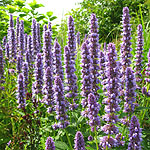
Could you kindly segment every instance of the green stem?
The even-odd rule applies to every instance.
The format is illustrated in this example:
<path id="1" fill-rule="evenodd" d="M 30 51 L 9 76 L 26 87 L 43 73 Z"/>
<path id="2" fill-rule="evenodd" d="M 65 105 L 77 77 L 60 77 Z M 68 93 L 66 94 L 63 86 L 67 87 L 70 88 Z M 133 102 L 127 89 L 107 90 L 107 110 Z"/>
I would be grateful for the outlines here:
<path id="1" fill-rule="evenodd" d="M 72 146 L 70 139 L 68 135 L 68 133 L 66 129 L 65 130 L 66 134 L 70 147 L 71 150 L 73 149 Z"/>
<path id="2" fill-rule="evenodd" d="M 95 127 L 95 138 L 96 146 L 97 150 L 99 149 L 98 145 L 97 136 L 96 125 Z"/>

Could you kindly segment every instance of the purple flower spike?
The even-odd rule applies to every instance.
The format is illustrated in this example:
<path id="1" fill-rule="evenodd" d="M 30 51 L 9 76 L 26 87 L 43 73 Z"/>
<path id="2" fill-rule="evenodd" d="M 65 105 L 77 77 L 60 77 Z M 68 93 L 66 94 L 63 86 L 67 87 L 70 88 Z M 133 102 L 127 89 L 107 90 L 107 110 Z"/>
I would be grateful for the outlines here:
<path id="1" fill-rule="evenodd" d="M 5 48 L 5 54 L 8 59 L 9 59 L 10 55 L 10 52 L 9 45 L 10 44 L 6 43 Z"/>
<path id="2" fill-rule="evenodd" d="M 24 44 L 25 42 L 24 47 L 24 51 L 26 55 L 27 49 L 28 36 L 26 33 L 24 36 Z"/>
<path id="3" fill-rule="evenodd" d="M 14 15 L 10 14 L 9 23 L 9 28 L 14 28 L 14 25 L 13 16 Z"/>
<path id="4" fill-rule="evenodd" d="M 80 44 L 80 32 L 77 32 L 77 37 L 76 35 L 77 39 L 77 43 L 79 47 Z"/>
<path id="5" fill-rule="evenodd" d="M 142 135 L 140 126 L 139 121 L 136 116 L 133 116 L 131 119 L 131 121 L 129 131 L 130 131 L 129 138 L 128 150 L 141 150 L 141 142 L 142 140 L 141 135 Z"/>
<path id="6" fill-rule="evenodd" d="M 54 50 L 53 54 L 54 58 L 53 57 L 54 61 L 53 59 L 54 63 L 54 74 L 60 76 L 61 80 L 63 81 L 64 78 L 63 71 L 62 63 L 61 58 L 61 48 L 56 38 L 54 45 Z"/>
<path id="7" fill-rule="evenodd" d="M 135 72 L 136 81 L 138 85 L 137 89 L 138 88 L 139 90 L 142 80 L 142 73 L 141 75 L 143 64 L 142 63 L 142 59 L 143 55 L 142 57 L 143 51 L 143 35 L 142 30 L 143 32 L 142 27 L 142 26 L 140 23 L 137 28 L 137 35 L 138 33 L 137 40 L 137 46 L 136 57 L 136 61 L 135 59 L 136 63 Z"/>
<path id="8" fill-rule="evenodd" d="M 124 112 L 128 112 L 126 113 L 132 112 L 134 111 L 135 105 L 134 103 L 136 99 L 136 94 L 135 89 L 136 91 L 136 86 L 135 77 L 133 71 L 129 66 L 126 70 L 126 76 L 125 83 L 126 83 L 124 95 L 125 95 L 125 101 L 126 101 L 124 105 Z"/>
<path id="9" fill-rule="evenodd" d="M 2 82 L 4 71 L 4 65 L 3 54 L 3 50 L 1 46 L 0 47 L 0 84 Z"/>
<path id="10" fill-rule="evenodd" d="M 43 36 L 43 44 L 44 58 L 44 62 L 45 64 L 44 65 L 45 70 L 48 66 L 52 69 L 52 47 L 51 43 L 52 45 L 52 40 L 51 33 L 48 29 L 47 31 L 44 31 Z"/>
<path id="11" fill-rule="evenodd" d="M 23 59 L 21 55 L 18 55 L 17 58 L 17 67 L 16 67 L 17 69 L 17 73 L 21 73 L 22 71 L 22 67 Z"/>
<path id="12" fill-rule="evenodd" d="M 43 27 L 43 32 L 46 31 L 47 31 L 47 28 L 48 30 L 46 23 Z"/>
<path id="13" fill-rule="evenodd" d="M 16 38 L 17 48 L 17 52 L 19 48 L 19 23 L 20 25 L 19 21 L 19 17 L 17 17 L 16 22 Z"/>
<path id="14" fill-rule="evenodd" d="M 41 49 L 41 43 L 40 30 L 40 25 L 41 24 L 37 23 L 37 39 L 38 47 L 37 52 L 39 53 Z"/>
<path id="15" fill-rule="evenodd" d="M 50 137 L 48 137 L 45 144 L 46 145 L 45 150 L 55 150 L 55 147 L 53 139 Z"/>
<path id="16" fill-rule="evenodd" d="M 37 55 L 35 67 L 35 77 L 36 81 L 35 82 L 34 89 L 33 89 L 35 94 L 42 94 L 43 82 L 43 74 L 44 76 L 43 69 L 42 55 L 43 54 L 39 53 Z"/>
<path id="17" fill-rule="evenodd" d="M 5 45 L 6 47 L 7 40 L 6 36 L 4 36 L 2 41 L 4 50 L 5 50 Z"/>
<path id="18" fill-rule="evenodd" d="M 30 69 L 34 66 L 32 64 L 34 60 L 33 59 L 32 45 L 32 38 L 29 34 L 27 44 L 27 52 L 29 57 L 27 63 L 28 61 L 28 65 Z"/>
<path id="19" fill-rule="evenodd" d="M 18 89 L 17 94 L 18 104 L 19 104 L 18 108 L 20 108 L 20 109 L 25 107 L 26 105 L 25 94 L 24 81 L 24 77 L 22 73 L 21 72 L 18 76 Z"/>
<path id="20" fill-rule="evenodd" d="M 75 68 L 75 64 L 74 60 L 71 59 L 71 52 L 69 48 L 67 47 L 69 46 L 65 46 L 64 51 L 65 66 L 66 78 L 66 85 L 67 83 L 66 89 L 65 87 L 67 93 L 66 96 L 70 101 L 69 100 L 70 104 L 70 109 L 73 109 L 77 107 L 76 103 L 75 105 L 76 98 L 78 94 L 77 93 L 77 86 L 76 84 L 77 78 L 75 74 L 76 69 Z M 73 98 L 73 103 L 72 101 Z"/>
<path id="21" fill-rule="evenodd" d="M 81 132 L 79 131 L 78 131 L 75 136 L 74 144 L 75 143 L 74 149 L 77 150 L 85 150 L 85 145 L 84 138 Z"/>
<path id="22" fill-rule="evenodd" d="M 88 106 L 87 106 L 89 114 L 88 112 L 89 124 L 91 127 L 91 131 L 94 132 L 95 130 L 95 126 L 97 130 L 98 128 L 96 127 L 100 126 L 100 117 L 98 115 L 100 109 L 100 105 L 96 102 L 96 98 L 95 97 L 91 92 L 88 96 Z"/>
<path id="23" fill-rule="evenodd" d="M 93 80 L 92 87 L 93 93 L 98 101 L 99 97 L 99 95 L 97 91 L 101 88 L 97 85 L 101 82 L 100 81 L 98 78 L 99 77 L 99 73 L 98 73 L 100 68 L 99 67 L 99 42 L 98 27 L 98 22 L 95 14 L 92 14 L 91 16 L 90 35 L 89 34 L 90 38 L 90 51 L 92 60 L 91 67 L 92 78 Z"/>
<path id="24" fill-rule="evenodd" d="M 52 71 L 50 67 L 47 67 L 46 72 L 45 70 L 44 82 L 45 80 L 44 93 L 45 95 L 44 100 L 47 105 L 50 106 L 48 109 L 49 114 L 50 113 L 54 110 L 53 105 L 54 107 L 54 95 L 53 86 L 53 82 Z"/>
<path id="25" fill-rule="evenodd" d="M 92 61 L 90 56 L 89 47 L 87 43 L 86 44 L 86 40 L 82 45 L 82 52 L 81 54 L 82 58 L 81 62 L 82 62 L 81 66 L 82 68 L 81 73 L 82 71 L 82 76 L 81 74 L 82 82 L 81 80 L 82 85 L 81 90 L 82 88 L 82 92 L 81 94 L 84 98 L 81 103 L 83 104 L 81 105 L 85 108 L 86 107 L 88 103 L 88 99 L 87 99 L 89 94 L 92 92 L 92 78 L 90 66 L 91 66 L 91 61 Z"/>
<path id="26" fill-rule="evenodd" d="M 29 63 L 25 62 L 24 61 L 22 69 L 23 71 L 24 78 L 24 82 L 25 94 L 27 92 L 29 80 L 28 77 L 29 79 L 29 71 L 28 64 Z"/>
<path id="27" fill-rule="evenodd" d="M 49 22 L 48 25 L 48 29 L 51 33 L 52 35 L 52 29 L 51 22 Z"/>
<path id="28" fill-rule="evenodd" d="M 23 57 L 23 55 L 25 50 L 25 46 L 24 43 L 25 45 L 24 31 L 24 21 L 22 20 L 20 21 L 19 32 L 19 51 Z"/>
<path id="29" fill-rule="evenodd" d="M 66 101 L 64 95 L 64 89 L 62 81 L 60 77 L 58 76 L 55 77 L 54 91 L 54 95 L 56 107 L 56 118 L 58 121 L 57 125 L 59 129 L 60 128 L 66 128 L 69 124 L 69 122 L 67 120 L 68 116 L 66 114 L 67 111 L 66 106 L 67 108 Z"/>
<path id="30" fill-rule="evenodd" d="M 123 28 L 122 32 L 123 31 L 122 35 L 123 35 L 121 47 L 121 56 L 122 62 L 122 66 L 123 82 L 125 78 L 125 74 L 126 68 L 130 66 L 131 62 L 130 58 L 132 57 L 131 53 L 130 53 L 132 49 L 131 46 L 131 41 L 130 43 L 131 37 L 131 26 L 130 22 L 129 9 L 128 7 L 124 7 L 123 10 L 122 23 Z M 124 85 L 124 82 L 123 83 Z"/>
<path id="31" fill-rule="evenodd" d="M 33 19 L 32 22 L 32 27 L 31 25 L 32 31 L 32 40 L 33 52 L 34 56 L 33 54 L 34 58 L 34 60 L 37 54 L 37 47 L 38 49 L 37 44 L 37 24 L 35 19 Z"/>
<path id="32" fill-rule="evenodd" d="M 75 60 L 76 50 L 76 41 L 75 32 L 74 21 L 72 16 L 69 16 L 68 27 L 68 47 L 70 51 L 71 56 L 70 54 L 71 60 L 75 61 L 73 60 Z"/>

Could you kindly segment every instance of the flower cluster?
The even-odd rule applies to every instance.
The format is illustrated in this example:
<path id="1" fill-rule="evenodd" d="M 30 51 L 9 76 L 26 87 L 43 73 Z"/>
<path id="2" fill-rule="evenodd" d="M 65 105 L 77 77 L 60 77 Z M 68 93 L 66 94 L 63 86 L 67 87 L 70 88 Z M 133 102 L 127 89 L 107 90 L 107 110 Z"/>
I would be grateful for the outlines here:
<path id="1" fill-rule="evenodd" d="M 54 74 L 60 76 L 61 80 L 63 81 L 64 78 L 63 71 L 62 63 L 61 58 L 61 48 L 57 40 L 57 38 L 54 43 L 54 50 L 53 55 L 54 59 L 53 57 L 54 67 Z"/>
<path id="2" fill-rule="evenodd" d="M 4 73 L 4 65 L 3 62 L 4 64 L 3 55 L 3 50 L 1 46 L 0 47 L 0 83 L 1 83 L 4 76 L 3 77 Z"/>
<path id="3" fill-rule="evenodd" d="M 51 32 L 49 30 L 45 30 L 47 31 L 44 31 L 43 36 L 43 44 L 44 58 L 44 62 L 45 64 L 44 65 L 45 70 L 48 66 L 52 69 L 52 46 L 51 45 L 52 41 Z"/>
<path id="4" fill-rule="evenodd" d="M 40 25 L 41 24 L 37 23 L 37 42 L 38 46 L 37 44 L 38 48 L 37 46 L 37 52 L 39 53 L 41 49 L 41 43 L 40 30 Z"/>
<path id="5" fill-rule="evenodd" d="M 10 56 L 10 52 L 9 45 L 7 42 L 5 45 L 5 56 L 9 59 Z"/>
<path id="6" fill-rule="evenodd" d="M 35 94 L 42 94 L 43 82 L 43 74 L 44 76 L 43 69 L 42 55 L 43 54 L 39 53 L 37 55 L 35 67 L 35 81 L 36 79 L 33 89 Z"/>
<path id="7" fill-rule="evenodd" d="M 76 99 L 75 99 L 78 94 L 77 93 L 77 86 L 76 84 L 77 78 L 74 72 L 76 71 L 75 67 L 75 63 L 71 58 L 71 52 L 69 48 L 67 47 L 69 46 L 65 46 L 64 51 L 65 66 L 66 78 L 66 82 L 67 86 L 65 88 L 67 94 L 66 95 L 67 98 L 70 99 L 70 109 L 74 109 L 78 106 L 75 103 Z"/>
<path id="8" fill-rule="evenodd" d="M 80 32 L 77 32 L 76 38 L 78 46 L 80 45 Z"/>
<path id="9" fill-rule="evenodd" d="M 24 31 L 24 21 L 22 20 L 20 21 L 19 32 L 19 52 L 23 57 L 23 55 L 25 51 L 25 47 L 24 43 L 25 45 Z"/>
<path id="10" fill-rule="evenodd" d="M 81 103 L 83 104 L 81 105 L 85 108 L 86 107 L 88 103 L 88 99 L 87 99 L 89 94 L 93 91 L 91 91 L 92 89 L 92 79 L 90 66 L 91 64 L 91 59 L 90 55 L 89 48 L 88 44 L 85 41 L 82 45 L 82 49 L 81 47 L 82 51 L 81 54 L 82 58 L 81 63 L 82 61 L 81 67 L 82 67 L 81 71 L 82 75 L 81 74 L 82 82 L 81 80 L 82 85 L 81 90 L 82 88 L 82 92 L 81 94 L 84 98 Z"/>
<path id="11" fill-rule="evenodd" d="M 103 103 L 106 104 L 105 109 L 106 114 L 103 117 L 104 120 L 107 121 L 107 124 L 100 128 L 108 135 L 112 134 L 116 134 L 119 132 L 117 127 L 113 124 L 117 123 L 118 119 L 118 117 L 115 113 L 120 110 L 120 109 L 119 105 L 118 105 L 120 101 L 119 97 L 120 95 L 119 91 L 120 81 L 119 76 L 118 63 L 120 63 L 116 61 L 117 57 L 117 54 L 115 49 L 115 45 L 112 43 L 111 42 L 108 46 L 107 60 L 106 65 L 106 71 L 107 83 L 106 87 L 107 91 L 107 95 L 106 93 L 107 98 L 104 99 Z M 117 146 L 116 140 L 111 137 L 107 136 L 103 137 L 103 138 L 101 142 L 101 145 L 104 149 L 106 145 L 108 147 L 113 147 Z"/>
<path id="12" fill-rule="evenodd" d="M 55 144 L 52 138 L 50 137 L 48 137 L 45 144 L 46 145 L 45 150 L 55 150 L 55 145 L 53 144 Z"/>
<path id="13" fill-rule="evenodd" d="M 92 60 L 91 65 L 91 70 L 93 82 L 92 85 L 92 89 L 93 93 L 98 101 L 99 98 L 99 95 L 97 91 L 101 88 L 98 85 L 100 82 L 99 78 L 98 80 L 99 74 L 99 68 L 100 70 L 99 65 L 99 45 L 98 41 L 99 43 L 98 27 L 98 22 L 95 14 L 92 14 L 91 17 L 90 33 L 89 37 L 90 36 L 89 40 L 90 38 L 90 51 Z"/>
<path id="14" fill-rule="evenodd" d="M 81 132 L 79 131 L 78 131 L 75 136 L 74 144 L 75 143 L 74 149 L 77 150 L 85 150 L 85 144 L 83 136 Z"/>
<path id="15" fill-rule="evenodd" d="M 146 79 L 145 78 L 146 82 L 150 83 L 150 48 L 147 56 L 148 60 L 146 71 L 145 73 L 147 78 Z"/>
<path id="16" fill-rule="evenodd" d="M 91 92 L 88 96 L 88 107 L 87 105 L 88 111 L 89 124 L 91 127 L 91 131 L 94 132 L 96 128 L 96 131 L 100 125 L 100 117 L 98 115 L 100 109 L 100 105 L 96 102 L 96 98 L 95 97 Z"/>
<path id="17" fill-rule="evenodd" d="M 138 90 L 140 87 L 140 85 L 142 81 L 142 73 L 141 75 L 143 64 L 142 63 L 142 59 L 143 55 L 142 57 L 143 51 L 143 37 L 142 30 L 143 32 L 142 27 L 142 26 L 140 23 L 137 28 L 137 35 L 138 33 L 137 40 L 137 45 L 136 58 L 135 62 L 136 61 L 135 67 L 136 65 L 135 70 L 135 75 L 136 81 L 138 85 L 137 84 L 138 88 L 137 86 Z"/>
<path id="18" fill-rule="evenodd" d="M 136 116 L 133 116 L 131 119 L 131 121 L 129 129 L 130 133 L 129 134 L 129 139 L 128 150 L 141 150 L 141 144 L 142 138 L 141 137 L 142 133 L 141 135 L 141 130 L 139 122 Z"/>
<path id="19" fill-rule="evenodd" d="M 21 73 L 22 71 L 22 69 L 23 59 L 21 54 L 20 53 L 17 57 L 17 64 L 16 68 L 18 73 Z"/>
<path id="20" fill-rule="evenodd" d="M 58 121 L 58 122 L 56 125 L 55 123 L 53 127 L 55 130 L 56 126 L 58 128 L 66 128 L 69 124 L 69 122 L 67 120 L 68 116 L 66 114 L 67 110 L 66 108 L 67 106 L 66 101 L 64 95 L 64 89 L 62 81 L 60 77 L 58 76 L 55 77 L 54 92 L 54 96 L 56 107 L 56 118 Z"/>
<path id="21" fill-rule="evenodd" d="M 18 89 L 17 94 L 18 104 L 19 104 L 18 108 L 24 108 L 26 105 L 25 94 L 24 81 L 24 77 L 22 73 L 21 72 L 18 76 Z"/>
<path id="22" fill-rule="evenodd" d="M 19 17 L 17 17 L 16 22 L 16 37 L 17 49 L 17 53 L 19 50 L 19 23 L 20 25 L 19 21 Z"/>
<path id="23" fill-rule="evenodd" d="M 44 93 L 45 97 L 44 98 L 44 102 L 49 106 L 47 111 L 50 113 L 54 110 L 54 95 L 53 86 L 53 82 L 52 71 L 50 67 L 47 67 L 46 72 L 45 70 L 44 81 L 45 82 L 44 89 Z"/>
<path id="24" fill-rule="evenodd" d="M 125 112 L 129 113 L 134 111 L 135 105 L 134 103 L 136 99 L 136 91 L 135 93 L 136 88 L 136 84 L 135 77 L 133 71 L 130 67 L 127 67 L 126 71 L 126 75 L 125 84 L 126 82 L 124 94 L 125 96 L 125 101 L 126 101 L 124 105 L 124 112 Z"/>
<path id="25" fill-rule="evenodd" d="M 27 49 L 28 40 L 28 36 L 25 32 L 24 37 L 24 53 L 26 53 Z"/>

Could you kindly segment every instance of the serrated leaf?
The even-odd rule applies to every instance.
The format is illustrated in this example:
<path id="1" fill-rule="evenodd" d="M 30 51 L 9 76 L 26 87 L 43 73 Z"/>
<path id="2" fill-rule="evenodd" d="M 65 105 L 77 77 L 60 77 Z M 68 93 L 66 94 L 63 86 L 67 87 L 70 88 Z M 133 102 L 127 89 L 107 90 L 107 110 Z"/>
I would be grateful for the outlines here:
<path id="1" fill-rule="evenodd" d="M 62 150 L 68 150 L 69 148 L 65 142 L 57 141 L 55 143 L 56 148 L 58 148 Z"/>
<path id="2" fill-rule="evenodd" d="M 52 21 L 56 19 L 58 17 L 54 16 L 50 18 L 50 21 Z"/>
<path id="3" fill-rule="evenodd" d="M 95 149 L 91 147 L 86 146 L 84 147 L 88 150 L 95 150 Z"/>
<path id="4" fill-rule="evenodd" d="M 51 11 L 49 11 L 45 14 L 49 17 L 51 17 L 53 14 L 53 12 Z"/>

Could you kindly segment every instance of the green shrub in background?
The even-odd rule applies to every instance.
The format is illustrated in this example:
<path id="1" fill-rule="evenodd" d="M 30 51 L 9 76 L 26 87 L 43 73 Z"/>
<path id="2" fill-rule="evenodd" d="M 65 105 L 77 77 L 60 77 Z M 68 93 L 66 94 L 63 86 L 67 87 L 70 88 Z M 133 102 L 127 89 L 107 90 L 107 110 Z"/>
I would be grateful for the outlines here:
<path id="1" fill-rule="evenodd" d="M 41 31 L 42 29 L 42 25 L 47 24 L 48 24 L 48 21 L 52 21 L 56 19 L 58 17 L 54 16 L 53 17 L 53 12 L 50 11 L 45 14 L 43 14 L 39 13 L 37 9 L 45 6 L 42 4 L 38 4 L 36 0 L 34 0 L 30 3 L 26 4 L 26 0 L 12 0 L 14 1 L 7 0 L 2 1 L 4 2 L 0 2 L 0 35 L 0 40 L 2 40 L 2 36 L 3 37 L 7 35 L 7 31 L 9 20 L 9 15 L 10 13 L 13 14 L 14 18 L 17 18 L 18 15 L 20 18 L 20 20 L 24 20 L 25 32 L 26 33 L 30 34 L 31 30 L 32 17 L 33 18 L 35 18 L 41 25 Z M 54 26 L 52 26 L 53 30 L 53 34 L 54 38 L 57 33 L 56 28 L 57 30 L 57 26 L 55 24 Z"/>
<path id="2" fill-rule="evenodd" d="M 99 28 L 99 32 L 100 42 L 108 42 L 113 41 L 111 40 L 117 37 L 115 36 L 119 34 L 121 29 L 120 24 L 122 11 L 123 7 L 128 6 L 130 10 L 130 14 L 132 18 L 131 23 L 133 24 L 138 22 L 137 17 L 138 16 L 140 15 L 139 10 L 139 4 L 143 7 L 141 7 L 143 14 L 144 17 L 148 16 L 149 13 L 147 5 L 145 4 L 146 0 L 82 0 L 84 1 L 80 3 L 80 8 L 70 10 L 72 11 L 68 13 L 68 15 L 72 15 L 75 21 L 75 27 L 81 34 L 83 40 L 84 35 L 88 33 L 89 29 L 89 18 L 91 14 L 91 13 L 95 13 L 98 19 Z"/>

